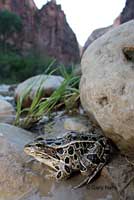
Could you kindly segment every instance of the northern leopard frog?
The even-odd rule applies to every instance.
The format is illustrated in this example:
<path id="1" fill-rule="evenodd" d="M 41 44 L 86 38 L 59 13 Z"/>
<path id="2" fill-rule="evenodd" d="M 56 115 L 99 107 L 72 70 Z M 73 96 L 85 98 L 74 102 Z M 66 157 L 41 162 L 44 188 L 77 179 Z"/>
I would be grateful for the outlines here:
<path id="1" fill-rule="evenodd" d="M 83 182 L 82 182 L 76 187 L 79 187 L 85 184 L 90 182 L 109 160 L 111 153 L 112 146 L 107 138 L 101 135 L 100 135 L 93 133 L 80 133 L 72 131 L 60 138 L 52 139 L 37 138 L 33 142 L 26 145 L 24 149 L 25 152 L 29 155 L 33 156 L 34 158 L 48 166 L 55 171 L 56 177 L 57 179 L 68 178 L 75 172 L 79 171 L 80 172 L 86 177 Z"/>

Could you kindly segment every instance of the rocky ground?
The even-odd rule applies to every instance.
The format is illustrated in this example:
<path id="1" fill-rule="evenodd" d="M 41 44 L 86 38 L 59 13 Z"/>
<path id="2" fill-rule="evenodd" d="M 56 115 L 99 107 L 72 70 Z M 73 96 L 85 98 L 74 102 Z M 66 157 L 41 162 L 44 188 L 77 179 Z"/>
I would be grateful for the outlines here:
<path id="1" fill-rule="evenodd" d="M 110 163 L 105 167 L 103 169 L 100 176 L 91 184 L 76 190 L 72 190 L 74 186 L 78 184 L 82 180 L 82 176 L 80 175 L 75 176 L 69 180 L 58 182 L 54 179 L 48 179 L 47 175 L 49 173 L 45 166 L 34 160 L 33 160 L 23 152 L 24 145 L 30 141 L 31 141 L 40 134 L 44 133 L 46 137 L 51 137 L 60 136 L 69 130 L 85 131 L 94 129 L 98 132 L 101 132 L 100 128 L 94 126 L 87 116 L 83 115 L 72 116 L 64 115 L 63 112 L 58 112 L 53 119 L 53 121 L 48 121 L 46 116 L 44 122 L 44 123 L 33 128 L 32 132 L 30 132 L 12 125 L 13 119 L 7 123 L 2 123 L 6 118 L 1 117 L 0 130 L 0 195 L 0 199 L 5 200 L 50 200 L 68 199 L 68 195 L 71 200 L 85 200 L 89 199 L 89 195 L 91 200 L 117 200 L 120 198 L 123 200 L 127 199 L 131 200 L 134 196 L 133 190 L 134 178 L 134 168 L 132 160 L 129 160 L 123 156 L 119 155 L 115 155 Z M 9 88 L 11 87 L 1 86 L 4 88 L 2 92 L 3 97 L 2 100 L 7 99 L 14 105 L 12 98 L 7 98 L 7 94 L 11 97 L 13 93 L 10 95 Z M 7 107 L 11 111 L 10 116 L 13 116 L 14 110 L 9 107 L 6 102 Z"/>

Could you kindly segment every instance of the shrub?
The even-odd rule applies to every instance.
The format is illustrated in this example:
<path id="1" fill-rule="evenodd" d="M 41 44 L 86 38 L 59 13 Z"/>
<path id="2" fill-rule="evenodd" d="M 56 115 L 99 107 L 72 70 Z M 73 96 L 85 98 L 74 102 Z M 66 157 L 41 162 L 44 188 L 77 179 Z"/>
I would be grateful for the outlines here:
<path id="1" fill-rule="evenodd" d="M 47 57 L 46 58 L 42 58 L 33 56 L 21 57 L 21 56 L 14 53 L 9 53 L 3 54 L 5 53 L 0 53 L 0 82 L 3 83 L 17 83 L 23 81 L 28 78 L 35 75 L 39 74 L 44 73 L 45 70 L 49 65 L 52 61 L 52 59 Z"/>

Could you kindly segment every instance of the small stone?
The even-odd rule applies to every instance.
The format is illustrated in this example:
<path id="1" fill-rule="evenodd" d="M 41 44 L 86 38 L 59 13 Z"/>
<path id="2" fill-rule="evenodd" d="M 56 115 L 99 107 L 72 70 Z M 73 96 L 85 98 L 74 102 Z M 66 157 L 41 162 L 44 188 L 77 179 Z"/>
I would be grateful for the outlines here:
<path id="1" fill-rule="evenodd" d="M 38 90 L 40 89 L 41 91 L 41 98 L 44 97 L 49 97 L 57 88 L 61 86 L 61 85 L 64 80 L 64 78 L 60 76 L 52 75 L 39 75 L 32 77 L 19 84 L 15 91 L 15 98 L 16 100 L 21 97 L 26 96 L 23 101 L 23 107 L 29 107 Z"/>
<path id="2" fill-rule="evenodd" d="M 86 121 L 79 118 L 67 118 L 66 120 L 65 118 L 64 124 L 64 128 L 67 130 L 69 130 L 81 132 L 85 132 L 89 130 L 87 124 L 86 125 L 87 122 Z"/>

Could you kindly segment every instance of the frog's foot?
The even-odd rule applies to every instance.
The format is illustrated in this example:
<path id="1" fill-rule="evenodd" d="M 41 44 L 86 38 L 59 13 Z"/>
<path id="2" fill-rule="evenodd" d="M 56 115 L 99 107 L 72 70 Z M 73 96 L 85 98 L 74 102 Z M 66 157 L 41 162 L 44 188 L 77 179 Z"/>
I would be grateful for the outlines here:
<path id="1" fill-rule="evenodd" d="M 46 174 L 45 177 L 47 179 L 55 179 L 56 174 L 51 174 L 53 173 L 49 174 Z"/>
<path id="2" fill-rule="evenodd" d="M 95 179 L 95 177 L 99 171 L 103 168 L 105 164 L 104 163 L 100 163 L 90 176 L 89 176 L 83 180 L 80 184 L 74 187 L 73 189 L 76 189 L 81 187 L 85 185 L 85 184 L 89 184 L 93 179 L 94 177 Z"/>

